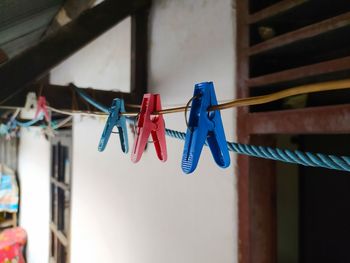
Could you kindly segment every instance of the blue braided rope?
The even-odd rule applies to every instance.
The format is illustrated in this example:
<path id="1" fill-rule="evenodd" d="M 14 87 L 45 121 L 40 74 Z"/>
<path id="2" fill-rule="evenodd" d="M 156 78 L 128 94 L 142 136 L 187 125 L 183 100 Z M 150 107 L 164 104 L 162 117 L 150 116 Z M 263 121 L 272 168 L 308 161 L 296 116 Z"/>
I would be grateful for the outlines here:
<path id="1" fill-rule="evenodd" d="M 261 158 L 280 161 L 295 164 L 306 166 L 319 167 L 344 171 L 350 171 L 350 157 L 344 156 L 339 156 L 329 155 L 318 153 L 302 152 L 297 150 L 295 151 L 280 149 L 277 148 L 273 149 L 269 147 L 249 145 L 245 144 L 241 144 L 233 142 L 227 142 L 227 146 L 230 151 L 240 154 Z M 75 87 L 75 89 L 80 96 L 90 104 L 104 112 L 109 113 L 108 108 L 97 102 L 80 89 Z M 169 129 L 166 129 L 166 134 L 167 136 L 183 140 L 185 141 L 186 133 L 173 130 Z M 132 120 L 132 118 L 128 118 L 128 122 Z M 204 144 L 207 145 L 207 142 Z"/>
<path id="2" fill-rule="evenodd" d="M 17 120 L 14 120 L 13 123 L 14 125 L 22 127 L 27 128 L 34 125 L 35 124 L 40 121 L 43 120 L 44 115 L 41 112 L 36 119 L 35 117 L 33 120 L 32 120 L 25 122 L 21 122 Z"/>
<path id="3" fill-rule="evenodd" d="M 86 93 L 79 88 L 73 86 L 74 89 L 78 94 L 80 96 L 86 101 L 92 105 L 96 108 L 100 110 L 105 113 L 109 113 L 109 109 L 103 105 L 96 101 L 92 98 Z"/>
<path id="4" fill-rule="evenodd" d="M 273 149 L 269 147 L 249 145 L 245 144 L 241 144 L 232 142 L 227 142 L 227 146 L 229 151 L 254 157 L 262 158 L 286 162 L 288 163 L 297 164 L 305 166 L 321 167 L 326 168 L 344 171 L 350 171 L 350 157 L 345 156 L 341 156 L 327 155 L 319 153 L 316 154 L 308 152 L 295 151 L 279 149 Z M 185 140 L 186 135 L 185 133 L 169 129 L 166 129 L 166 134 L 171 137 L 183 140 Z"/>

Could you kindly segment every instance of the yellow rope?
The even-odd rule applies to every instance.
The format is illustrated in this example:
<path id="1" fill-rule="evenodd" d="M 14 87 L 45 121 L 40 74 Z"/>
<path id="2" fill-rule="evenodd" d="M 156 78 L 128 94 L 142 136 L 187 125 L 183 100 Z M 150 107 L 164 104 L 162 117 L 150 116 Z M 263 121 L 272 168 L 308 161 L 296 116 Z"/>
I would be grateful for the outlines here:
<path id="1" fill-rule="evenodd" d="M 313 93 L 323 91 L 327 91 L 345 89 L 350 88 L 350 79 L 346 79 L 344 80 L 332 81 L 320 83 L 304 85 L 291 88 L 274 93 L 266 95 L 258 96 L 247 98 L 239 99 L 212 107 L 210 110 L 225 109 L 233 107 L 248 106 L 267 103 L 288 97 L 308 93 Z"/>
<path id="2" fill-rule="evenodd" d="M 208 108 L 208 111 L 217 110 L 222 110 L 230 108 L 255 105 L 267 103 L 285 98 L 292 96 L 309 93 L 313 93 L 317 92 L 326 91 L 346 89 L 350 88 L 350 79 L 343 79 L 345 80 L 340 80 L 318 83 L 303 85 L 291 88 L 286 89 L 281 91 L 270 94 L 264 95 L 245 98 L 237 99 Z M 182 106 L 178 107 L 164 109 L 153 114 L 166 114 L 179 112 L 183 112 L 186 110 L 186 106 Z M 128 116 L 136 116 L 139 114 L 136 112 L 125 112 L 121 115 Z M 78 113 L 82 114 L 82 111 L 65 111 L 64 113 L 67 114 Z M 131 107 L 135 108 L 139 108 L 141 106 L 132 104 Z M 93 113 L 85 113 L 88 115 L 100 115 L 95 112 Z M 58 111 L 57 109 L 51 108 L 53 110 Z"/>
<path id="3" fill-rule="evenodd" d="M 343 80 L 331 81 L 319 83 L 304 85 L 291 88 L 287 89 L 281 91 L 266 95 L 237 99 L 221 104 L 212 107 L 208 109 L 209 111 L 216 110 L 220 110 L 237 107 L 248 106 L 262 104 L 297 95 L 325 91 L 337 90 L 350 88 L 350 79 L 345 79 Z M 186 107 L 182 105 L 182 107 L 171 108 L 165 109 L 154 113 L 157 114 L 165 114 L 185 111 Z M 129 112 L 122 115 L 129 115 Z M 131 113 L 132 115 L 135 113 Z"/>

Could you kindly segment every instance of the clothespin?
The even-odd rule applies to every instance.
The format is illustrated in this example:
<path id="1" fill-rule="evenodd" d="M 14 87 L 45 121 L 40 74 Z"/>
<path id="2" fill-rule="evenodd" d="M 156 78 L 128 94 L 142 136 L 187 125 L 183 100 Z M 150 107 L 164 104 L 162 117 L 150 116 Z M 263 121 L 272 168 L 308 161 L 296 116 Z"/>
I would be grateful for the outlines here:
<path id="1" fill-rule="evenodd" d="M 230 158 L 226 142 L 220 111 L 216 110 L 208 112 L 208 108 L 218 104 L 215 93 L 213 83 L 211 82 L 204 82 L 195 85 L 193 101 L 192 103 L 186 136 L 182 160 L 182 168 L 184 172 L 188 174 L 194 171 L 197 166 L 204 143 L 207 141 L 215 161 L 220 167 L 225 168 L 230 165 Z"/>
<path id="2" fill-rule="evenodd" d="M 42 132 L 46 139 L 48 140 L 51 138 L 55 137 L 55 132 L 51 125 L 51 116 L 48 110 L 47 105 L 46 98 L 43 96 L 39 96 L 37 103 L 37 107 L 35 115 L 35 117 L 36 119 L 41 112 L 42 115 L 43 113 L 48 126 L 44 127 L 43 126 Z"/>
<path id="3" fill-rule="evenodd" d="M 125 112 L 124 100 L 117 98 L 113 100 L 111 108 L 109 110 L 109 116 L 106 123 L 97 149 L 101 152 L 104 151 L 114 127 L 115 125 L 118 129 L 118 131 L 121 144 L 122 152 L 127 153 L 129 149 L 127 131 L 126 124 L 126 120 L 125 116 L 120 115 L 120 113 Z"/>
<path id="4" fill-rule="evenodd" d="M 28 92 L 26 99 L 25 106 L 24 105 L 24 110 L 29 111 L 35 109 L 36 109 L 37 104 L 37 100 L 35 92 Z"/>
<path id="5" fill-rule="evenodd" d="M 165 135 L 165 125 L 164 120 L 162 115 L 153 115 L 153 112 L 161 110 L 161 103 L 159 94 L 145 94 L 142 101 L 141 108 L 138 120 L 136 126 L 136 135 L 131 156 L 131 160 L 135 163 L 139 161 L 144 151 L 146 145 L 150 136 L 151 134 L 158 158 L 164 162 L 167 160 L 167 153 Z"/>
<path id="6" fill-rule="evenodd" d="M 45 127 L 42 127 L 42 133 L 48 141 L 50 138 L 54 138 L 57 134 L 57 133 L 50 125 Z"/>
<path id="7" fill-rule="evenodd" d="M 8 126 L 5 124 L 1 123 L 0 126 L 0 136 L 3 135 L 7 135 L 9 131 Z"/>
<path id="8" fill-rule="evenodd" d="M 35 115 L 35 117 L 36 119 L 41 111 L 44 115 L 45 119 L 49 124 L 51 120 L 50 117 L 47 107 L 46 98 L 42 96 L 39 96 L 37 104 L 37 109 Z"/>
<path id="9" fill-rule="evenodd" d="M 35 92 L 29 92 L 27 95 L 25 105 L 23 109 L 21 111 L 20 115 L 22 119 L 34 119 L 35 117 L 36 110 L 37 106 L 37 100 Z"/>

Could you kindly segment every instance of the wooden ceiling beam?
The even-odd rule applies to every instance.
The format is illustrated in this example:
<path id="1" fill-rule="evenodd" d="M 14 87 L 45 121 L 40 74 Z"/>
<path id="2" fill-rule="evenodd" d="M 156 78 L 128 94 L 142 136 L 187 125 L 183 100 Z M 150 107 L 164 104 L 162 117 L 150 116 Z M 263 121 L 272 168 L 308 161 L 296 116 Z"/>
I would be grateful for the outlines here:
<path id="1" fill-rule="evenodd" d="M 100 111 L 87 103 L 69 86 L 64 86 L 48 84 L 42 84 L 38 83 L 36 84 L 28 85 L 25 90 L 20 91 L 17 95 L 10 99 L 1 106 L 16 107 L 24 107 L 26 99 L 28 92 L 35 92 L 38 96 L 39 92 L 40 94 L 45 97 L 51 107 L 62 110 L 70 110 L 93 111 Z M 127 102 L 131 102 L 135 101 L 135 94 L 112 91 L 97 90 L 92 88 L 88 88 L 83 91 L 98 102 L 108 107 L 110 106 L 114 98 L 123 98 Z"/>
<path id="2" fill-rule="evenodd" d="M 149 8 L 150 0 L 106 0 L 95 7 L 88 10 L 83 13 L 76 19 L 57 30 L 54 34 L 50 35 L 33 47 L 28 49 L 19 55 L 0 66 L 0 103 L 3 104 L 2 102 L 14 93 L 18 93 L 25 88 L 29 84 L 48 74 L 51 69 L 85 46 L 122 20 L 130 15 L 132 15 L 141 10 Z M 62 89 L 60 92 L 65 93 Z M 54 91 L 49 92 L 54 94 Z M 55 99 L 59 103 L 57 98 Z M 63 103 L 63 106 L 67 104 Z"/>

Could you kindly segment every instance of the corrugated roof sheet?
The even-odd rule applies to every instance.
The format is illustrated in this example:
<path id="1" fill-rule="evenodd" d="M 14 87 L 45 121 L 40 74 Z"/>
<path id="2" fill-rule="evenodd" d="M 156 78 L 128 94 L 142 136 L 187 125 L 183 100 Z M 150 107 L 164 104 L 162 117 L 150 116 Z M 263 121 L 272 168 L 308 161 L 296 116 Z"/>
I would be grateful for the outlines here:
<path id="1" fill-rule="evenodd" d="M 0 47 L 8 56 L 10 58 L 16 55 L 22 51 L 38 42 L 56 14 L 58 12 L 64 1 L 60 0 L 0 0 Z"/>

